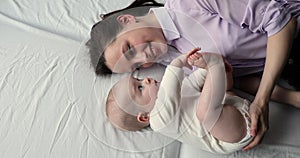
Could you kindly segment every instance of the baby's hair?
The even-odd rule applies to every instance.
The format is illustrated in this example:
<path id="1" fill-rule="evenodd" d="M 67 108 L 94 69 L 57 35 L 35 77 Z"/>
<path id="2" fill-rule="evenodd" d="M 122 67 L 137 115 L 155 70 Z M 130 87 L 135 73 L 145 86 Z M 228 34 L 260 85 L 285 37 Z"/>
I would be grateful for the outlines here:
<path id="1" fill-rule="evenodd" d="M 137 116 L 133 116 L 133 115 L 127 113 L 118 106 L 113 95 L 112 90 L 110 90 L 106 103 L 106 114 L 107 116 L 109 121 L 116 127 L 120 129 L 131 131 L 137 131 L 149 126 L 142 123 L 137 120 Z"/>

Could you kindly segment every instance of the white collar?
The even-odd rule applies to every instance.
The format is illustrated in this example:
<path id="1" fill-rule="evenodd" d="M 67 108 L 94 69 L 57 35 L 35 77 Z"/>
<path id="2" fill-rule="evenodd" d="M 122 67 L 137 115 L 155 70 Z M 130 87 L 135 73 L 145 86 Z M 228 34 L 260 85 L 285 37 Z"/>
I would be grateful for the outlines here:
<path id="1" fill-rule="evenodd" d="M 153 12 L 155 15 L 157 19 L 160 24 L 165 37 L 169 45 L 171 40 L 172 41 L 176 39 L 180 38 L 180 34 L 175 25 L 166 8 L 162 7 L 158 7 L 160 8 L 151 8 L 149 12 L 149 13 Z"/>

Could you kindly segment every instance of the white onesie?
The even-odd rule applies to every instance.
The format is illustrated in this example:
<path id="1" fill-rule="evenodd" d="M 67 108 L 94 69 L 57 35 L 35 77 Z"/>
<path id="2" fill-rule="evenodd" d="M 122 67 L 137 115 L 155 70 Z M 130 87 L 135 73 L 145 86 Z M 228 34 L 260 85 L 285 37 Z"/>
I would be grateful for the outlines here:
<path id="1" fill-rule="evenodd" d="M 184 73 L 182 69 L 169 65 L 166 70 L 160 86 L 156 103 L 150 114 L 150 124 L 152 129 L 162 134 L 173 138 L 185 143 L 190 144 L 204 150 L 214 153 L 218 153 L 225 154 L 240 150 L 252 140 L 250 133 L 250 120 L 248 111 L 249 101 L 248 101 L 237 96 L 232 96 L 226 95 L 224 103 L 233 105 L 239 110 L 244 117 L 247 125 L 247 134 L 239 143 L 228 143 L 214 138 L 199 120 L 196 115 L 196 111 L 201 89 L 203 86 L 206 76 L 207 71 L 204 69 L 198 69 L 185 78 Z"/>

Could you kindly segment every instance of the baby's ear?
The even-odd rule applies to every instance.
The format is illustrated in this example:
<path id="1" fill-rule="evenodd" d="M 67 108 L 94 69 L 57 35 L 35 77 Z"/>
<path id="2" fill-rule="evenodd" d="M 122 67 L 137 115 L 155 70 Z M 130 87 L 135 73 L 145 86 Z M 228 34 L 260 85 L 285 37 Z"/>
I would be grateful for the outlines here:
<path id="1" fill-rule="evenodd" d="M 122 25 L 126 25 L 129 24 L 137 22 L 136 21 L 136 20 L 135 16 L 128 14 L 125 14 L 121 15 L 117 17 L 117 21 Z"/>
<path id="2" fill-rule="evenodd" d="M 137 116 L 137 120 L 142 123 L 149 123 L 150 117 L 150 115 L 147 111 L 146 113 L 144 112 L 145 113 L 139 112 Z"/>

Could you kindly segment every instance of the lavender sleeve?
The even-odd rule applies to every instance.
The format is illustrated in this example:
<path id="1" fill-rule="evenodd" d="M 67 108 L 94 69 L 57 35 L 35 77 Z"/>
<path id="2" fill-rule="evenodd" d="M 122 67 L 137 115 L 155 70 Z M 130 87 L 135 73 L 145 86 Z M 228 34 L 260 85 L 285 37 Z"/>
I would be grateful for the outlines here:
<path id="1" fill-rule="evenodd" d="M 285 7 L 286 1 L 282 0 L 275 1 L 265 0 L 205 0 L 198 3 L 204 3 L 212 13 L 218 14 L 218 16 L 230 23 L 238 25 L 242 28 L 248 28 L 251 32 L 258 33 L 266 33 L 270 36 L 280 31 L 288 22 L 291 18 L 291 15 Z"/>
<path id="2" fill-rule="evenodd" d="M 188 3 L 183 0 L 168 0 L 165 7 L 173 8 L 171 7 L 179 8 L 175 5 L 186 5 L 184 6 L 180 6 L 180 8 L 190 8 L 194 10 L 198 10 L 202 12 L 206 12 L 206 15 L 211 15 L 226 21 L 239 27 L 244 29 L 248 29 L 252 32 L 257 33 L 267 33 L 268 37 L 280 31 L 288 22 L 291 18 L 291 14 L 286 4 L 288 2 L 285 0 L 224 0 L 193 0 Z"/>

